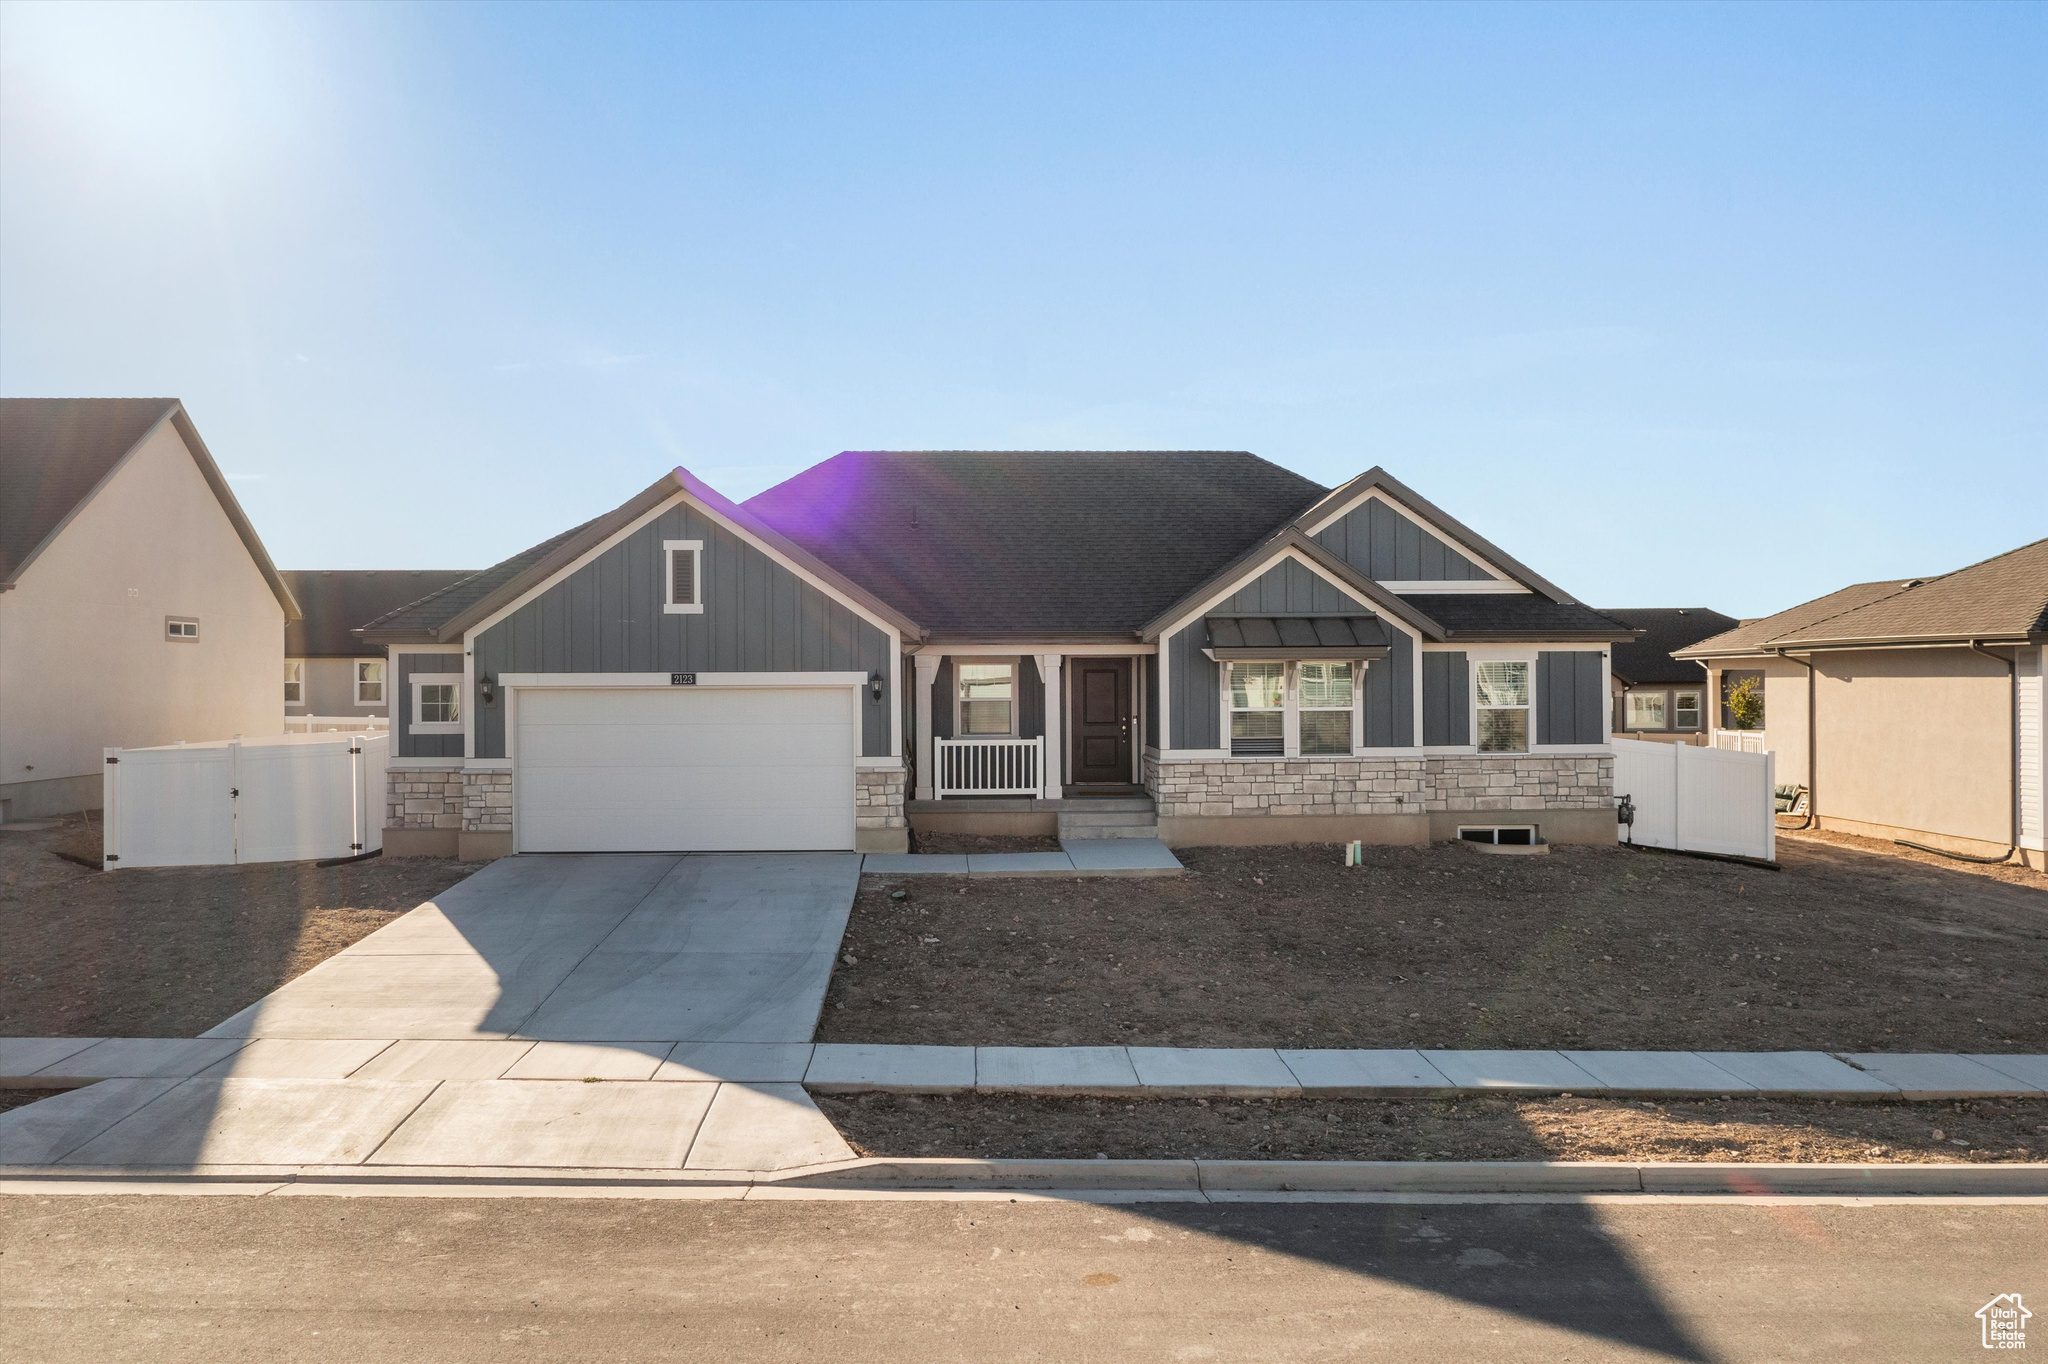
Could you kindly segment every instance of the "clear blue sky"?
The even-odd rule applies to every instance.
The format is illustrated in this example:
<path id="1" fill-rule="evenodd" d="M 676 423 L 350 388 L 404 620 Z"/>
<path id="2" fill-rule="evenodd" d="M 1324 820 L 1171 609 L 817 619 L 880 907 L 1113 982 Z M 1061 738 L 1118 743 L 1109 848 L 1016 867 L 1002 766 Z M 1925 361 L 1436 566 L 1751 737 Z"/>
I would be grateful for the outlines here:
<path id="1" fill-rule="evenodd" d="M 181 396 L 283 567 L 479 567 L 621 501 L 679 461 L 741 498 L 843 448 L 1243 448 L 1328 484 L 1378 462 L 1570 590 L 1603 606 L 1694 604 L 1757 615 L 1858 579 L 1948 571 L 2048 532 L 2048 6 L 1256 7 L 107 6 L 4 3 L 0 13 L 0 383 L 6 394 Z"/>

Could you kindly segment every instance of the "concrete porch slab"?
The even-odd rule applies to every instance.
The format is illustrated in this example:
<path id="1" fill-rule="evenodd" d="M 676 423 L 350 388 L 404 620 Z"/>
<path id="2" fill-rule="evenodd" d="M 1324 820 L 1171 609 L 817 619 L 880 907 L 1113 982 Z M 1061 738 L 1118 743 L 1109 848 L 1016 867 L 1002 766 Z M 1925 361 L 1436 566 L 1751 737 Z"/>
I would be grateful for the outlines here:
<path id="1" fill-rule="evenodd" d="M 113 1078 L 188 1078 L 237 1051 L 246 1043 L 240 1039 L 109 1038 L 52 1064 L 37 1073 L 39 1080 L 54 1077 L 98 1079 Z"/>
<path id="2" fill-rule="evenodd" d="M 801 1083 L 810 1064 L 814 1048 L 811 1043 L 678 1043 L 652 1077 L 659 1081 L 684 1082 Z"/>
<path id="3" fill-rule="evenodd" d="M 1879 1097 L 1898 1094 L 1898 1088 L 1866 1072 L 1860 1071 L 1824 1053 L 1815 1051 L 1751 1053 L 1735 1052 L 1701 1052 L 1696 1055 L 1753 1086 L 1761 1097 L 1804 1097 L 1820 1095 Z"/>
<path id="4" fill-rule="evenodd" d="M 1752 1095 L 1755 1087 L 1697 1054 L 1684 1052 L 1601 1052 L 1569 1051 L 1562 1054 L 1596 1079 L 1604 1088 L 1654 1095 Z"/>
<path id="5" fill-rule="evenodd" d="M 719 1085 L 684 1164 L 688 1169 L 771 1171 L 854 1159 L 854 1153 L 800 1083 L 728 1084 Z"/>
<path id="6" fill-rule="evenodd" d="M 970 854 L 967 858 L 969 875 L 979 877 L 1058 876 L 1073 875 L 1075 865 L 1066 852 L 1030 852 L 998 854 Z"/>
<path id="7" fill-rule="evenodd" d="M 1275 1050 L 1242 1048 L 1176 1048 L 1134 1047 L 1127 1050 L 1140 1083 L 1151 1093 L 1189 1097 L 1293 1097 L 1301 1092 L 1300 1083 Z"/>
<path id="8" fill-rule="evenodd" d="M 2043 1091 L 2048 1093 L 2048 1055 L 1990 1054 L 1976 1054 L 1968 1058 Z"/>
<path id="9" fill-rule="evenodd" d="M 141 1166 L 361 1164 L 434 1089 L 426 1082 L 282 1079 L 192 1079 L 181 1084 L 64 1157 L 64 1164 Z"/>
<path id="10" fill-rule="evenodd" d="M 651 1079 L 672 1046 L 663 1042 L 577 1043 L 539 1042 L 502 1073 L 503 1080 L 583 1080 L 587 1078 L 621 1081 L 642 1081 Z"/>
<path id="11" fill-rule="evenodd" d="M 38 1072 L 105 1039 L 86 1037 L 82 1038 L 0 1038 L 0 1085 L 19 1086 Z"/>
<path id="12" fill-rule="evenodd" d="M 840 1089 L 903 1093 L 940 1093 L 959 1092 L 973 1088 L 976 1078 L 975 1048 L 966 1046 L 906 1046 L 850 1044 L 817 1044 L 803 1083 L 824 1093 Z"/>
<path id="13" fill-rule="evenodd" d="M 1433 1093 L 1450 1087 L 1449 1081 L 1416 1050 L 1362 1050 L 1318 1049 L 1310 1050 L 1282 1050 L 1277 1054 L 1299 1082 L 1304 1097 L 1326 1098 L 1349 1097 L 1377 1097 L 1400 1093 Z"/>
<path id="14" fill-rule="evenodd" d="M 1077 872 L 1086 875 L 1166 876 L 1184 874 L 1184 867 L 1161 840 L 1154 838 L 1064 839 L 1062 846 Z"/>
<path id="15" fill-rule="evenodd" d="M 1897 1087 L 1903 1098 L 1910 1100 L 1932 1100 L 1980 1097 L 2037 1096 L 2042 1092 L 2035 1086 L 1966 1056 L 1938 1054 L 1862 1054 L 1843 1054 L 1843 1058 L 1881 1080 Z"/>
<path id="16" fill-rule="evenodd" d="M 1144 1092 L 1126 1049 L 1120 1047 L 977 1047 L 975 1089 L 985 1093 L 1129 1095 Z"/>
<path id="17" fill-rule="evenodd" d="M 452 1040 L 410 1039 L 396 1041 L 353 1075 L 355 1079 L 420 1080 L 496 1079 L 536 1044 L 528 1040 Z"/>
<path id="18" fill-rule="evenodd" d="M 968 855 L 914 854 L 868 854 L 863 857 L 862 874 L 871 875 L 945 874 L 964 875 L 969 873 Z"/>
<path id="19" fill-rule="evenodd" d="M 1607 1088 L 1562 1054 L 1554 1051 L 1457 1050 L 1425 1050 L 1421 1054 L 1457 1088 L 1546 1092 L 1595 1092 Z"/>
<path id="20" fill-rule="evenodd" d="M 384 1040 L 257 1039 L 200 1073 L 202 1078 L 273 1078 L 342 1079 L 352 1074 L 392 1044 Z"/>
<path id="21" fill-rule="evenodd" d="M 398 1129 L 369 1162 L 378 1165 L 652 1168 L 680 1168 L 712 1099 L 715 1086 L 645 1082 L 610 1082 L 489 1080 L 444 1082 Z"/>
<path id="22" fill-rule="evenodd" d="M 0 1165 L 41 1165 L 55 1162 L 177 1086 L 179 1079 L 109 1079 L 0 1114 Z"/>

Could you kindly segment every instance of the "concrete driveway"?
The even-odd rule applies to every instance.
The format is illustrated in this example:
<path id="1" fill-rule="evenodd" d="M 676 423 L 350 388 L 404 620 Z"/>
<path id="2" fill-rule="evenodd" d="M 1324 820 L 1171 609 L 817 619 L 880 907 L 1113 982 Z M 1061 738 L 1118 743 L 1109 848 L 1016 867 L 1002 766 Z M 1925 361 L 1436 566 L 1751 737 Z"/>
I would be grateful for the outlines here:
<path id="1" fill-rule="evenodd" d="M 801 1088 L 816 1022 L 858 882 L 860 857 L 840 854 L 522 856 L 500 860 L 191 1041 L 137 1039 L 116 1068 L 75 1072 L 114 1077 L 0 1117 L 0 1163 L 172 1168 L 217 1165 L 418 1165 L 439 1167 L 776 1169 L 848 1159 L 852 1153 Z"/>

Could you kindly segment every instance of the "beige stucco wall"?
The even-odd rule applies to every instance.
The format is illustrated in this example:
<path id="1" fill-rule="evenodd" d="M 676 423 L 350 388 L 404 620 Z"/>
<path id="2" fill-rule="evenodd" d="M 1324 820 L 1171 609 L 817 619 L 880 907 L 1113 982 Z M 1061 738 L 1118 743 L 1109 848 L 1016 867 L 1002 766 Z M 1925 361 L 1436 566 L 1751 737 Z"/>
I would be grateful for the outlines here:
<path id="1" fill-rule="evenodd" d="M 2012 738 L 2010 681 L 2004 665 L 1962 648 L 1822 652 L 1815 655 L 1819 807 L 1823 825 L 1856 831 L 1895 830 L 2003 846 L 2010 836 Z M 1779 782 L 1807 782 L 1806 669 L 1788 660 L 1724 660 L 1721 667 L 1765 672 L 1767 745 L 1776 755 Z"/>
<path id="2" fill-rule="evenodd" d="M 172 424 L 166 422 L 120 468 L 0 599 L 0 794 L 16 817 L 33 814 L 36 792 L 21 784 L 100 776 L 106 746 L 128 747 L 281 732 L 284 612 Z M 167 641 L 163 622 L 168 615 L 198 617 L 201 637 L 195 642 Z"/>

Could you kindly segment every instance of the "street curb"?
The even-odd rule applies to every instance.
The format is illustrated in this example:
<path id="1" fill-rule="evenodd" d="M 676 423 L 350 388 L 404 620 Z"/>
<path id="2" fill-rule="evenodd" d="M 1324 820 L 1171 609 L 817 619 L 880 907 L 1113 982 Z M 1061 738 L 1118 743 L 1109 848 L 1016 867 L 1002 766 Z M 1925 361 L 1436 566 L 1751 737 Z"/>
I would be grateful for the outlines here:
<path id="1" fill-rule="evenodd" d="M 122 1167 L 0 1166 L 0 1184 L 54 1192 L 73 1184 L 108 1193 L 130 1185 L 151 1192 L 201 1191 L 222 1186 L 358 1189 L 429 1187 L 458 1197 L 466 1190 L 606 1188 L 660 1191 L 743 1188 L 765 1192 L 919 1193 L 1158 1194 L 1192 1197 L 1258 1194 L 1611 1195 L 2048 1197 L 2048 1164 L 1835 1164 L 1555 1162 L 1350 1162 L 1151 1160 L 982 1160 L 935 1158 L 863 1160 L 774 1172 L 752 1171 L 320 1166 Z"/>

